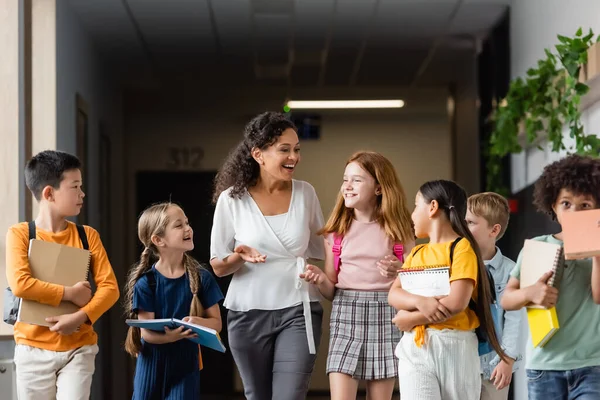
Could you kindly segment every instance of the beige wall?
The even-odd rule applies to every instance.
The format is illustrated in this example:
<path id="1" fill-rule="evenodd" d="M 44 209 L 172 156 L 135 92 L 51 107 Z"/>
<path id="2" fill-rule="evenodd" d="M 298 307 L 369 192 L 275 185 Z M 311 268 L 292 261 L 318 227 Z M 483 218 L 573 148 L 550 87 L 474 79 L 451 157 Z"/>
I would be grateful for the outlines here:
<path id="1" fill-rule="evenodd" d="M 56 1 L 56 26 L 55 65 L 56 87 L 54 91 L 55 108 L 56 149 L 77 154 L 76 117 L 76 96 L 80 97 L 86 104 L 88 122 L 87 157 L 83 166 L 87 180 L 83 183 L 86 194 L 85 205 L 88 217 L 87 223 L 99 231 L 113 267 L 119 285 L 123 287 L 127 265 L 124 261 L 124 253 L 122 221 L 124 216 L 123 141 L 123 113 L 122 92 L 118 81 L 104 61 L 103 56 L 97 49 L 92 39 L 72 9 L 68 1 Z M 126 376 L 120 368 L 111 368 L 115 365 L 126 365 L 128 358 L 122 347 L 122 337 L 126 329 L 122 316 L 121 302 L 117 302 L 94 326 L 99 335 L 99 352 L 96 363 L 97 367 L 93 382 L 92 393 L 95 398 L 127 399 L 128 391 L 116 389 L 128 386 Z M 100 166 L 104 161 L 110 166 L 108 179 L 109 195 L 101 191 Z M 100 152 L 101 133 L 105 135 L 110 151 L 110 160 L 102 160 Z M 107 198 L 106 207 L 100 201 Z M 103 132 L 99 129 L 102 122 Z"/>
<path id="2" fill-rule="evenodd" d="M 2 210 L 0 214 L 0 232 L 2 236 L 0 240 L 0 291 L 7 287 L 5 258 L 6 252 L 4 235 L 10 226 L 18 222 L 19 216 L 19 116 L 19 34 L 19 4 L 12 0 L 0 0 L 0 53 L 2 57 L 0 64 L 0 114 L 0 168 L 2 172 L 0 176 L 0 206 Z M 12 326 L 0 322 L 0 336 L 12 338 Z M 0 306 L 3 306 L 3 298 L 0 298 Z"/>
<path id="3" fill-rule="evenodd" d="M 451 178 L 452 168 L 449 130 L 446 106 L 447 93 L 441 89 L 412 94 L 411 98 L 397 95 L 407 100 L 407 109 L 399 110 L 351 112 L 331 111 L 322 113 L 321 140 L 302 142 L 302 159 L 296 177 L 314 184 L 326 218 L 332 208 L 339 188 L 346 159 L 355 151 L 363 149 L 379 151 L 388 157 L 396 167 L 407 194 L 409 206 L 412 210 L 414 196 L 420 184 L 429 179 Z M 201 165 L 200 170 L 217 170 L 230 149 L 240 140 L 245 122 L 254 114 L 263 110 L 280 108 L 282 97 L 275 91 L 237 91 L 234 99 L 222 92 L 212 97 L 205 92 L 199 100 L 191 99 L 182 94 L 129 95 L 126 103 L 129 110 L 126 119 L 126 143 L 128 167 L 128 231 L 135 232 L 135 172 L 145 170 L 161 170 L 166 168 L 170 147 L 202 147 L 206 156 Z M 328 390 L 328 382 L 325 372 L 330 304 L 325 302 L 326 312 L 319 356 L 311 384 L 311 390 Z M 348 95 L 344 90 L 320 93 L 318 98 Z M 128 245 L 132 262 L 137 258 L 132 236 Z M 306 99 L 311 93 L 297 93 Z M 402 91 L 392 89 L 382 95 Z M 209 243 L 196 243 L 196 246 L 209 246 Z M 366 91 L 365 96 L 378 93 Z M 353 96 L 360 97 L 361 93 L 353 92 Z M 153 100 L 146 104 L 148 98 Z"/>

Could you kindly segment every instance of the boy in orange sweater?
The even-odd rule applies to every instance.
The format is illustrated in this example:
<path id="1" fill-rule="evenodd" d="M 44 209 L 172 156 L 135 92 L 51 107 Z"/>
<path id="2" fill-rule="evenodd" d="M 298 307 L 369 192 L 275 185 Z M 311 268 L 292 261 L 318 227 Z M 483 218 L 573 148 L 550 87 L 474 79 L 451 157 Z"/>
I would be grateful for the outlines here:
<path id="1" fill-rule="evenodd" d="M 6 272 L 9 285 L 15 296 L 55 306 L 62 301 L 70 301 L 80 307 L 79 311 L 71 314 L 51 316 L 45 320 L 53 324 L 50 328 L 18 322 L 14 325 L 14 336 L 16 343 L 14 360 L 16 365 L 18 396 L 20 400 L 39 399 L 89 399 L 96 355 L 98 351 L 97 336 L 92 326 L 119 298 L 119 287 L 97 230 L 87 226 L 83 226 L 91 254 L 91 265 L 90 270 L 97 289 L 93 295 L 88 281 L 79 282 L 73 286 L 68 287 L 41 281 L 32 277 L 28 262 L 29 230 L 28 223 L 23 222 L 9 228 L 6 239 Z M 32 158 L 26 165 L 25 176 L 27 186 L 39 203 L 39 213 L 35 221 L 35 234 L 37 239 L 82 248 L 84 237 L 80 237 L 76 225 L 65 218 L 79 215 L 83 202 L 81 163 L 76 157 L 67 153 L 55 151 L 43 151 Z"/>

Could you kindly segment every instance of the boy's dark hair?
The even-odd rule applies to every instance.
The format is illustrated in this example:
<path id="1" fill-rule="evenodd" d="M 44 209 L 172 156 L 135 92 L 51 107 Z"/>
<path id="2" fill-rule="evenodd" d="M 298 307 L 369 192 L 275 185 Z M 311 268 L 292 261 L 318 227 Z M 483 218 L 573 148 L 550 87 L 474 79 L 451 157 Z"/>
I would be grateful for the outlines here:
<path id="1" fill-rule="evenodd" d="M 536 181 L 534 189 L 533 202 L 538 210 L 548 215 L 555 221 L 556 217 L 553 207 L 560 193 L 561 189 L 566 189 L 576 195 L 589 195 L 593 197 L 597 205 L 600 205 L 600 160 L 587 156 L 571 155 L 550 164 L 545 167 L 540 178 Z"/>
<path id="2" fill-rule="evenodd" d="M 63 178 L 63 174 L 67 171 L 81 168 L 81 161 L 75 156 L 65 152 L 50 150 L 46 150 L 37 154 L 27 162 L 24 173 L 27 186 L 37 201 L 41 201 L 41 195 L 44 188 L 48 186 L 58 189 Z"/>

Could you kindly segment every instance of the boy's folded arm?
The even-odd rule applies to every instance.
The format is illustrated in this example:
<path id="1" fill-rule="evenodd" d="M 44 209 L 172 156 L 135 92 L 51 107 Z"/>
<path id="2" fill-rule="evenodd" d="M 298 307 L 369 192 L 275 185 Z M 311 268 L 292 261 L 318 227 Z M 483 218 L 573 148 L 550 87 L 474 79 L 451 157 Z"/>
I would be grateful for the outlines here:
<path id="1" fill-rule="evenodd" d="M 528 292 L 529 288 L 520 288 L 520 283 L 519 279 L 511 276 L 507 284 L 504 292 L 502 297 L 500 301 L 502 308 L 507 311 L 515 311 L 520 309 L 524 307 L 530 303 Z"/>
<path id="2" fill-rule="evenodd" d="M 95 284 L 96 284 L 96 291 L 88 304 L 81 308 L 87 315 L 92 325 L 107 311 L 116 303 L 120 295 L 117 281 L 105 250 L 101 242 L 98 234 L 95 230 L 91 230 L 94 234 L 90 234 L 90 250 L 92 254 L 91 266 Z"/>
<path id="3" fill-rule="evenodd" d="M 64 287 L 61 285 L 45 282 L 34 278 L 29 267 L 28 254 L 28 244 L 27 237 L 22 237 L 14 228 L 10 228 L 6 236 L 6 273 L 7 281 L 14 295 L 20 298 L 54 306 L 58 306 L 63 298 L 64 294 Z"/>

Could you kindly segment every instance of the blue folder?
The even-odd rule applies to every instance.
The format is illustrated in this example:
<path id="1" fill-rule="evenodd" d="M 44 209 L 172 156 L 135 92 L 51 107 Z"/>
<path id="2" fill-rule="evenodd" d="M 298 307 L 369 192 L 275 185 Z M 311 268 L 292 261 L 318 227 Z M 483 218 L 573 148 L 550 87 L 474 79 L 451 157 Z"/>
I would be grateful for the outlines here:
<path id="1" fill-rule="evenodd" d="M 127 319 L 126 322 L 129 326 L 142 328 L 159 332 L 164 332 L 164 328 L 174 329 L 183 326 L 187 329 L 191 329 L 198 337 L 188 339 L 203 346 L 208 347 L 220 352 L 226 352 L 226 349 L 221 340 L 218 333 L 213 329 L 185 322 L 175 318 L 169 318 L 167 319 L 153 319 L 149 320 Z"/>

